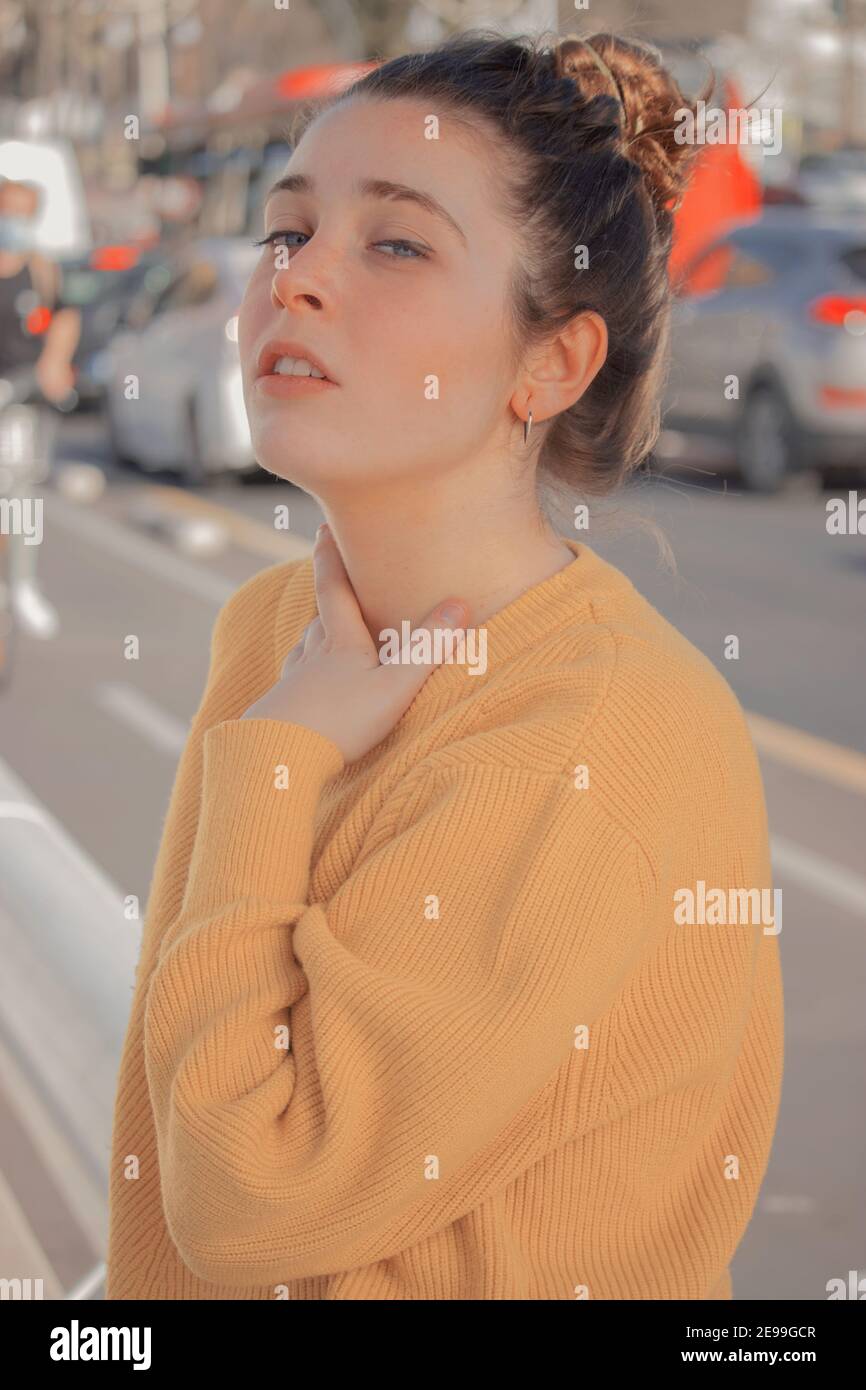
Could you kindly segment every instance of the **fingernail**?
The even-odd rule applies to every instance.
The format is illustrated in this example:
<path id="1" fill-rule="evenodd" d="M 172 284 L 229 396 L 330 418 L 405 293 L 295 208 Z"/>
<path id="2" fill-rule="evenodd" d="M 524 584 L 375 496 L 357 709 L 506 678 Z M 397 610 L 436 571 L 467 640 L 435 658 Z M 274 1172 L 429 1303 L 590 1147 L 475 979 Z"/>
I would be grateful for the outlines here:
<path id="1" fill-rule="evenodd" d="M 450 603 L 443 606 L 439 613 L 441 617 L 447 624 L 456 624 L 462 619 L 464 611 L 461 605 L 454 603 Z"/>

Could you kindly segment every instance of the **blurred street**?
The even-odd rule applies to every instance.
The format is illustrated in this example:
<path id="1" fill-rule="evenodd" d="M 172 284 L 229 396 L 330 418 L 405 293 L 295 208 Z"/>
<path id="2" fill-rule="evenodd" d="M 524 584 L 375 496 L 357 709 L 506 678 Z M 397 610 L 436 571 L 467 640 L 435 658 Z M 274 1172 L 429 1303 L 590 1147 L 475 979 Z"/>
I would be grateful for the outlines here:
<path id="1" fill-rule="evenodd" d="M 320 193 L 275 188 L 291 159 L 295 117 L 343 92 L 389 56 L 425 50 L 481 16 L 470 4 L 426 0 L 380 5 L 260 0 L 124 0 L 120 5 L 0 0 L 0 755 L 0 1283 L 41 1277 L 44 1299 L 103 1299 L 112 1107 L 147 897 L 177 764 L 205 686 L 214 618 L 237 586 L 268 565 L 308 554 L 321 516 L 313 496 L 262 471 L 252 441 L 240 352 L 251 278 L 295 236 L 331 247 L 334 293 L 322 338 L 285 342 L 298 315 L 288 312 L 247 357 L 275 394 L 327 393 L 341 375 L 360 356 L 391 393 L 382 421 L 364 395 L 336 449 L 365 414 L 387 433 L 395 383 L 381 369 L 394 321 L 428 330 L 432 295 L 397 276 L 430 270 L 447 284 L 450 256 L 416 256 L 433 199 L 430 168 L 412 147 L 409 188 L 392 173 L 345 214 Z M 702 145 L 671 209 L 666 258 L 672 325 L 658 444 L 622 494 L 589 505 L 589 528 L 576 532 L 570 509 L 555 516 L 558 529 L 607 557 L 726 677 L 746 712 L 766 786 L 776 887 L 782 888 L 786 1050 L 781 1116 L 757 1209 L 731 1267 L 735 1300 L 827 1300 L 829 1279 L 866 1278 L 866 1008 L 866 719 L 866 0 L 669 0 L 606 0 L 603 17 L 577 15 L 567 0 L 493 0 L 488 16 L 505 33 L 611 27 L 652 44 L 688 114 L 710 72 L 708 99 L 677 143 Z M 637 125 L 615 78 L 622 120 L 609 126 L 617 160 L 640 135 L 644 177 L 677 167 L 668 127 Z M 20 499 L 44 498 L 42 539 L 24 546 Z M 565 153 L 551 168 L 571 195 L 570 109 Z M 373 197 L 389 206 L 380 233 L 367 235 Z M 446 324 L 464 340 L 464 294 Z M 655 247 L 659 223 L 646 217 L 642 244 Z M 277 505 L 289 507 L 289 530 L 274 528 Z M 633 294 L 629 336 L 647 300 Z M 679 573 L 666 568 L 659 541 L 671 548 Z M 124 659 L 129 637 L 140 640 L 139 660 Z M 468 248 L 482 264 L 491 236 Z M 387 318 L 392 293 L 403 317 Z M 581 221 L 587 198 L 572 194 Z"/>

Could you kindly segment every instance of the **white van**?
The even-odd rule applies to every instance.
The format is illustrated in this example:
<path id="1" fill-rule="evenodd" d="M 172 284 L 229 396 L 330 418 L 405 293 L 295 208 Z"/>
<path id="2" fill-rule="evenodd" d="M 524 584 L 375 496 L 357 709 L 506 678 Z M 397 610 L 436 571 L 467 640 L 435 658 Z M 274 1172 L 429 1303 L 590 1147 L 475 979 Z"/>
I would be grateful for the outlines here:
<path id="1" fill-rule="evenodd" d="M 22 180 L 36 184 L 44 192 L 35 223 L 35 249 L 59 260 L 85 255 L 93 248 L 92 231 L 82 178 L 74 148 L 68 140 L 58 139 L 44 140 L 25 138 L 0 139 L 0 178 Z"/>

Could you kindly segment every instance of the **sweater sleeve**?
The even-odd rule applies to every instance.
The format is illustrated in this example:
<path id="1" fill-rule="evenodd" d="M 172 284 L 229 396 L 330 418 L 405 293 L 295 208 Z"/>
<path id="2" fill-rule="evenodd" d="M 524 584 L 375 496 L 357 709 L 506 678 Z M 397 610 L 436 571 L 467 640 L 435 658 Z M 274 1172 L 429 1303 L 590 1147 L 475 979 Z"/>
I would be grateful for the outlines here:
<path id="1" fill-rule="evenodd" d="M 168 1229 L 186 1266 L 205 1280 L 239 1289 L 349 1269 L 392 1256 L 459 1219 L 550 1151 L 544 1089 L 574 1052 L 576 1028 L 591 1024 L 609 1007 L 646 948 L 655 878 L 647 854 L 571 778 L 493 765 L 452 767 L 444 776 L 414 778 L 399 796 L 392 825 L 369 839 L 348 877 L 328 901 L 308 901 L 316 806 L 324 783 L 344 767 L 336 744 L 306 727 L 268 719 L 232 719 L 205 734 L 202 809 L 181 911 L 164 938 L 146 1001 L 145 1060 L 158 1140 L 163 1203 Z"/>

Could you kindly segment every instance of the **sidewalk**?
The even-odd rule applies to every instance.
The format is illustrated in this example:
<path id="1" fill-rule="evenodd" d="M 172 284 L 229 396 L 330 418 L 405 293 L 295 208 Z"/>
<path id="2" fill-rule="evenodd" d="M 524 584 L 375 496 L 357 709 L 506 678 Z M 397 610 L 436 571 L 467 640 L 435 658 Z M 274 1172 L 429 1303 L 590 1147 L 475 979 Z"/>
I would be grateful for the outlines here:
<path id="1" fill-rule="evenodd" d="M 115 1081 L 127 1019 L 138 946 L 138 924 L 124 918 L 122 895 L 0 758 L 0 1061 L 0 1279 L 25 1282 L 4 1285 L 0 1297 L 37 1296 L 25 1283 L 42 1279 L 41 1298 L 86 1298 L 101 1297 L 101 1267 L 107 1242 L 107 1188 Z"/>

